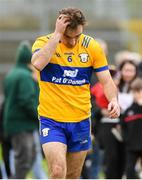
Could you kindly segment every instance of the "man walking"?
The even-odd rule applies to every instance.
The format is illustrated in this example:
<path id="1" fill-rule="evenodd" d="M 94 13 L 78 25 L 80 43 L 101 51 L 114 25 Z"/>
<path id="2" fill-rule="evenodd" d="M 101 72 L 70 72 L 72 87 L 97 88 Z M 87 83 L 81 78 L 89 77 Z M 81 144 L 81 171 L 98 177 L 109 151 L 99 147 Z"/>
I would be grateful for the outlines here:
<path id="1" fill-rule="evenodd" d="M 49 173 L 49 177 L 53 179 L 56 178 L 71 178 L 69 179 L 79 178 L 87 152 L 91 145 L 90 128 L 90 83 L 91 74 L 94 69 L 100 82 L 102 83 L 104 90 L 109 102 L 108 108 L 110 117 L 114 118 L 118 117 L 120 112 L 117 100 L 117 91 L 109 72 L 106 58 L 99 44 L 91 37 L 83 34 L 83 29 L 86 21 L 84 15 L 79 9 L 73 8 L 68 8 L 60 11 L 56 21 L 55 30 L 52 34 L 38 38 L 35 42 L 32 49 L 33 50 L 32 63 L 39 72 L 40 100 L 38 111 L 40 118 L 40 136 L 43 149 L 45 155 L 48 163 Z"/>

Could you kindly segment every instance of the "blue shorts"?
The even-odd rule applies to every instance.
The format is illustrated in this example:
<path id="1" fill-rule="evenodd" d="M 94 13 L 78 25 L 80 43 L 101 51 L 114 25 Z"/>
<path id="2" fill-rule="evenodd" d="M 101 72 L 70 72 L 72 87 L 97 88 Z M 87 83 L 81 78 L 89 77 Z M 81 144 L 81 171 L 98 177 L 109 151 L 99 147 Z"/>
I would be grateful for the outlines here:
<path id="1" fill-rule="evenodd" d="M 67 123 L 63 122 L 58 122 L 52 119 L 43 117 L 40 117 L 40 138 L 41 144 L 44 144 L 50 142 L 59 142 L 63 143 L 67 145 L 67 151 L 70 152 L 76 152 L 90 149 L 91 147 L 91 122 L 89 118 L 86 119 L 80 122 Z"/>

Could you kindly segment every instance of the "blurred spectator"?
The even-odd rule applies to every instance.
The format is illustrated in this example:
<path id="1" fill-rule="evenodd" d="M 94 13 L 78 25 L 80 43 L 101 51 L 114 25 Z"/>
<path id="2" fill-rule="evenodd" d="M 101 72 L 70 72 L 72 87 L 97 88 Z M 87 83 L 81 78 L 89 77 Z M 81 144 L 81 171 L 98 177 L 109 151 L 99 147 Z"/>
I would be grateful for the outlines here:
<path id="1" fill-rule="evenodd" d="M 136 163 L 139 157 L 142 158 L 142 145 L 141 141 L 142 137 L 142 79 L 138 78 L 131 83 L 131 87 L 134 98 L 134 101 L 132 105 L 126 110 L 122 117 L 122 132 L 124 140 L 126 147 L 126 175 L 128 179 L 135 179 L 139 177 L 136 175 L 135 169 Z"/>
<path id="2" fill-rule="evenodd" d="M 127 108 L 132 104 L 133 100 L 133 96 L 130 90 L 130 86 L 133 81 L 137 76 L 137 66 L 133 61 L 129 60 L 127 60 L 123 61 L 120 65 L 119 70 L 119 76 L 120 76 L 117 83 L 118 83 L 118 88 L 119 92 L 118 96 L 119 102 L 121 109 L 121 113 L 123 113 L 126 109 Z"/>
<path id="3" fill-rule="evenodd" d="M 15 175 L 11 178 L 20 179 L 25 179 L 28 173 L 31 168 L 35 158 L 35 144 L 34 137 L 33 133 L 36 128 L 37 130 L 37 123 L 35 123 L 37 120 L 37 112 L 36 108 L 37 102 L 35 97 L 36 95 L 35 86 L 33 81 L 32 74 L 30 68 L 30 63 L 32 54 L 31 53 L 31 48 L 29 42 L 23 41 L 19 46 L 17 52 L 16 60 L 16 64 L 14 68 L 8 73 L 4 81 L 4 94 L 5 98 L 4 105 L 4 131 L 6 136 L 11 138 L 12 147 L 14 151 L 15 163 Z"/>
<path id="4" fill-rule="evenodd" d="M 121 110 L 121 114 L 120 119 L 121 121 L 121 117 L 125 111 L 133 102 L 133 95 L 130 88 L 131 84 L 135 79 L 137 76 L 138 71 L 137 70 L 137 66 L 134 61 L 130 60 L 124 60 L 119 66 L 119 77 L 117 82 L 118 88 L 118 99 Z M 121 126 L 118 126 L 116 130 L 117 133 L 115 134 L 119 135 L 122 138 Z M 125 147 L 125 142 L 124 145 Z"/>

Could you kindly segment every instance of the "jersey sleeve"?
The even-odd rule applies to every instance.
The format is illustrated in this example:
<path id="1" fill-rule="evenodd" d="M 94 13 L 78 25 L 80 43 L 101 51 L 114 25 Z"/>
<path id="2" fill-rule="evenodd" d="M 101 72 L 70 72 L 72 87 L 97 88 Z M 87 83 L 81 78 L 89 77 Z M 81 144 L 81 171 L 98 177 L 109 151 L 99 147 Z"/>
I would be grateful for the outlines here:
<path id="1" fill-rule="evenodd" d="M 48 39 L 48 37 L 44 36 L 42 37 L 37 38 L 37 39 L 34 43 L 32 47 L 32 52 L 33 54 L 39 50 L 47 43 Z"/>
<path id="2" fill-rule="evenodd" d="M 108 63 L 104 52 L 99 43 L 93 39 L 92 39 L 90 43 L 90 48 L 89 46 L 91 53 L 91 55 L 93 60 L 92 65 L 95 72 L 98 72 L 103 71 L 108 69 Z"/>

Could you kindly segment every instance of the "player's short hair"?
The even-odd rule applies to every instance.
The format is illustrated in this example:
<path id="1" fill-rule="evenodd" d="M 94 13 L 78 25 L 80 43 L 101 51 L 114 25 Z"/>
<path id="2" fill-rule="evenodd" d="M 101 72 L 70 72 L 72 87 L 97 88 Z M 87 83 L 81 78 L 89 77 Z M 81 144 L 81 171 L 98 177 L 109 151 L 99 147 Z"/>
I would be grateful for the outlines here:
<path id="1" fill-rule="evenodd" d="M 60 12 L 59 10 L 59 14 L 64 14 L 69 16 L 70 18 L 70 24 L 67 26 L 72 29 L 78 28 L 76 27 L 79 25 L 83 25 L 83 27 L 86 23 L 86 20 L 84 15 L 83 15 L 82 11 L 76 8 L 66 8 L 62 9 Z"/>
<path id="2" fill-rule="evenodd" d="M 137 77 L 132 83 L 131 86 L 131 90 L 134 91 L 138 91 L 142 90 L 142 78 Z"/>

